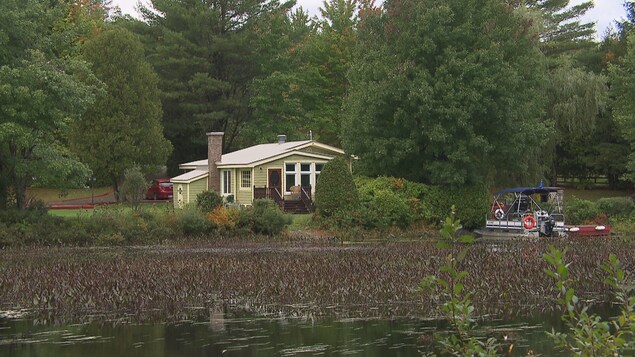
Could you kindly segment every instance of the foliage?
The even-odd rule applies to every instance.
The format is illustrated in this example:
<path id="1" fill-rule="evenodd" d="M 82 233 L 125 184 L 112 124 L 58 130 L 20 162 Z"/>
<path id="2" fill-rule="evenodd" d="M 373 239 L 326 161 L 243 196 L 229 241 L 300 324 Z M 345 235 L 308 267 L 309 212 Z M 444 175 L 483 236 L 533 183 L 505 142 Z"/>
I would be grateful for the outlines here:
<path id="1" fill-rule="evenodd" d="M 475 323 L 473 315 L 475 309 L 470 299 L 471 294 L 465 287 L 463 280 L 468 276 L 468 272 L 461 270 L 460 266 L 464 260 L 469 249 L 465 246 L 459 247 L 460 244 L 472 244 L 475 238 L 468 235 L 458 236 L 462 227 L 459 220 L 454 218 L 455 214 L 453 206 L 451 216 L 446 218 L 440 231 L 440 237 L 436 247 L 443 249 L 448 249 L 449 253 L 445 257 L 439 271 L 444 274 L 441 276 L 429 275 L 420 282 L 420 289 L 430 293 L 435 298 L 440 300 L 442 312 L 452 327 L 453 332 L 447 335 L 436 334 L 435 338 L 442 347 L 442 352 L 450 355 L 461 356 L 495 356 L 498 345 L 495 339 L 491 338 L 484 341 L 475 337 L 474 331 Z"/>
<path id="2" fill-rule="evenodd" d="M 611 254 L 608 263 L 601 267 L 608 275 L 605 281 L 614 291 L 621 308 L 620 315 L 612 321 L 604 321 L 598 316 L 588 312 L 588 306 L 583 306 L 572 287 L 573 280 L 569 273 L 569 263 L 565 262 L 566 249 L 562 252 L 551 245 L 549 253 L 544 254 L 543 258 L 550 266 L 544 272 L 555 281 L 554 289 L 557 294 L 557 302 L 566 309 L 562 319 L 570 331 L 566 333 L 552 331 L 548 334 L 557 346 L 576 355 L 585 356 L 612 356 L 625 355 L 635 347 L 635 298 L 632 294 L 635 288 L 629 280 L 615 255 Z"/>
<path id="3" fill-rule="evenodd" d="M 627 47 L 627 51 L 623 59 L 617 64 L 609 66 L 609 71 L 611 83 L 612 103 L 613 111 L 617 122 L 624 138 L 630 144 L 631 150 L 628 156 L 627 167 L 630 181 L 635 181 L 635 154 L 631 151 L 635 144 L 635 60 L 635 31 L 631 31 L 628 36 Z"/>
<path id="4" fill-rule="evenodd" d="M 90 107 L 100 84 L 90 71 L 86 63 L 77 57 L 77 50 L 80 38 L 88 35 L 83 16 L 69 17 L 71 6 L 69 2 L 15 1 L 11 0 L 0 3 L 0 78 L 0 142 L 0 207 L 5 207 L 9 186 L 15 191 L 17 208 L 26 209 L 26 188 L 37 182 L 43 185 L 54 185 L 64 187 L 84 185 L 91 172 L 68 152 L 64 140 L 64 135 L 69 123 L 81 116 Z"/>
<path id="5" fill-rule="evenodd" d="M 218 206 L 208 213 L 207 217 L 219 230 L 224 232 L 229 231 L 235 228 L 238 223 L 239 219 L 239 213 L 236 209 L 227 207 L 220 205 L 222 206 Z"/>
<path id="6" fill-rule="evenodd" d="M 350 67 L 355 44 L 356 32 L 355 28 L 358 21 L 356 10 L 359 0 L 327 0 L 320 7 L 321 17 L 310 20 L 308 13 L 304 12 L 301 8 L 289 14 L 279 14 L 266 30 L 265 40 L 260 44 L 261 50 L 270 55 L 265 60 L 266 73 L 254 81 L 254 95 L 251 101 L 257 121 L 250 129 L 249 135 L 260 141 L 272 138 L 281 131 L 295 137 L 305 139 L 311 130 L 315 139 L 327 144 L 339 146 L 339 129 L 341 125 L 341 110 L 348 86 L 346 75 Z"/>
<path id="7" fill-rule="evenodd" d="M 138 164 L 146 172 L 164 165 L 172 148 L 170 143 L 164 137 L 161 122 L 162 111 L 159 94 L 158 78 L 145 57 L 142 43 L 135 35 L 123 28 L 108 28 L 94 38 L 86 42 L 83 48 L 83 57 L 92 64 L 93 73 L 107 85 L 106 93 L 99 96 L 87 114 L 73 124 L 70 140 L 74 151 L 89 165 L 99 179 L 110 181 L 116 197 L 119 200 L 119 185 L 126 169 Z"/>
<path id="8" fill-rule="evenodd" d="M 365 227 L 370 228 L 382 228 L 395 227 L 406 228 L 411 225 L 414 220 L 414 210 L 404 198 L 389 190 L 374 191 L 372 195 L 361 198 L 361 202 L 360 219 Z"/>
<path id="9" fill-rule="evenodd" d="M 271 236 L 280 234 L 284 229 L 287 226 L 291 224 L 291 219 L 284 214 L 273 200 L 267 199 L 257 199 L 253 201 L 252 206 L 241 210 L 239 214 L 238 224 L 242 227 L 246 227 L 256 234 L 262 234 Z"/>
<path id="10" fill-rule="evenodd" d="M 446 212 L 455 206 L 457 215 L 463 217 L 463 226 L 468 229 L 472 229 L 482 227 L 489 205 L 490 195 L 488 189 L 483 185 L 470 185 L 472 186 L 452 187 L 434 186 L 430 189 L 426 198 L 422 201 L 422 205 L 427 207 L 423 210 L 431 212 L 431 217 L 435 223 L 441 220 L 443 216 L 442 212 Z"/>
<path id="11" fill-rule="evenodd" d="M 206 213 L 211 212 L 218 207 L 223 205 L 223 198 L 220 194 L 216 192 L 211 190 L 207 190 L 202 192 L 196 196 L 196 205 L 201 212 Z"/>
<path id="12" fill-rule="evenodd" d="M 513 181 L 537 176 L 545 169 L 541 160 L 536 160 L 545 139 L 551 136 L 552 123 L 542 120 L 544 104 L 545 64 L 534 37 L 536 30 L 529 18 L 498 1 L 426 0 L 385 2 L 385 11 L 368 13 L 360 22 L 357 47 L 349 75 L 351 83 L 345 107 L 347 111 L 343 120 L 342 139 L 344 148 L 359 157 L 359 168 L 363 174 L 371 176 L 390 174 L 417 182 L 447 185 L 493 181 Z"/>
<path id="13" fill-rule="evenodd" d="M 177 215 L 181 233 L 186 236 L 200 237 L 201 236 L 210 234 L 216 226 L 209 220 L 197 209 L 187 207 L 178 211 Z"/>
<path id="14" fill-rule="evenodd" d="M 123 199 L 129 202 L 135 212 L 140 211 L 140 205 L 144 198 L 148 188 L 148 184 L 141 170 L 138 166 L 133 166 L 133 167 L 125 170 L 124 175 L 124 181 L 121 187 L 121 192 Z"/>
<path id="15" fill-rule="evenodd" d="M 627 216 L 631 214 L 635 208 L 635 204 L 632 198 L 628 197 L 611 197 L 609 198 L 603 198 L 599 199 L 596 203 L 598 208 L 601 212 L 606 214 L 610 217 L 614 217 L 619 216 L 623 217 Z"/>
<path id="16" fill-rule="evenodd" d="M 591 221 L 595 219 L 602 213 L 599 208 L 597 203 L 591 201 L 580 199 L 575 198 L 566 204 L 565 211 L 567 223 L 576 225 Z"/>
<path id="17" fill-rule="evenodd" d="M 318 180 L 316 184 L 315 200 L 314 201 L 316 212 L 319 216 L 329 217 L 341 212 L 348 212 L 357 208 L 359 201 L 358 195 L 348 163 L 344 157 L 336 157 L 326 164 L 321 172 Z"/>
<path id="18" fill-rule="evenodd" d="M 123 22 L 125 26 L 143 37 L 148 56 L 160 79 L 161 98 L 164 112 L 163 121 L 167 138 L 171 141 L 175 149 L 169 160 L 169 170 L 175 170 L 177 164 L 197 159 L 206 146 L 205 131 L 223 131 L 225 149 L 236 146 L 238 135 L 253 118 L 249 104 L 251 95 L 250 86 L 255 76 L 259 73 L 263 55 L 256 51 L 260 38 L 260 24 L 269 21 L 270 14 L 280 8 L 279 1 L 256 0 L 212 2 L 200 1 L 152 0 L 138 7 L 143 20 Z"/>

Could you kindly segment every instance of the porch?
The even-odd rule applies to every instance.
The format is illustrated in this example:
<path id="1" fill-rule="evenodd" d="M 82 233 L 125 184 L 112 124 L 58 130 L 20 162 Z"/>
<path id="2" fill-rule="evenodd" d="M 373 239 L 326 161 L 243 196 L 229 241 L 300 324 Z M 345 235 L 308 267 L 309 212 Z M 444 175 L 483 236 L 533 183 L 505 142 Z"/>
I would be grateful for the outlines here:
<path id="1" fill-rule="evenodd" d="M 286 195 L 282 192 L 280 187 L 253 187 L 254 199 L 267 198 L 274 200 L 284 212 L 296 214 L 305 214 L 312 211 L 312 202 L 311 185 L 307 186 L 293 186 L 290 190 L 291 194 Z"/>

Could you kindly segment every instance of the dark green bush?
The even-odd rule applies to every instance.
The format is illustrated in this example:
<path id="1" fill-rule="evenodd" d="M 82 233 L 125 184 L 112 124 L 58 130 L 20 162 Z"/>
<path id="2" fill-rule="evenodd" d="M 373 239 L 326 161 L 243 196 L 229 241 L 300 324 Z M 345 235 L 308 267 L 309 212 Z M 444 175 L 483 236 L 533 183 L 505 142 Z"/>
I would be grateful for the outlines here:
<path id="1" fill-rule="evenodd" d="M 385 189 L 375 192 L 373 197 L 368 201 L 363 202 L 364 209 L 361 218 L 366 226 L 372 228 L 387 228 L 393 226 L 404 228 L 408 227 L 413 221 L 413 217 L 412 210 L 405 199 L 390 190 Z"/>
<path id="2" fill-rule="evenodd" d="M 223 205 L 223 199 L 221 195 L 214 191 L 205 191 L 197 195 L 196 200 L 196 204 L 199 209 L 200 210 L 205 213 L 209 213 L 219 206 Z"/>
<path id="3" fill-rule="evenodd" d="M 484 185 L 471 185 L 473 186 L 453 187 L 447 187 L 433 186 L 429 189 L 425 198 L 422 203 L 424 211 L 429 213 L 431 219 L 438 223 L 451 211 L 451 207 L 454 205 L 456 209 L 456 216 L 461 218 L 461 223 L 464 228 L 471 229 L 482 227 L 488 211 L 490 195 L 487 189 Z"/>
<path id="4" fill-rule="evenodd" d="M 634 200 L 629 197 L 613 197 L 611 198 L 603 198 L 599 199 L 596 203 L 599 210 L 604 213 L 611 217 L 616 216 L 626 216 L 632 213 L 635 208 Z"/>
<path id="5" fill-rule="evenodd" d="M 273 200 L 269 199 L 257 199 L 253 201 L 252 206 L 241 210 L 239 214 L 238 226 L 241 227 L 246 228 L 257 234 L 274 235 L 281 233 L 287 225 L 291 224 L 291 219 L 284 214 Z"/>
<path id="6" fill-rule="evenodd" d="M 351 211 L 357 208 L 359 200 L 358 193 L 347 162 L 343 157 L 337 157 L 327 163 L 321 172 L 316 186 L 315 203 L 316 213 L 321 216 L 328 217 L 333 215 L 339 211 Z"/>
<path id="7" fill-rule="evenodd" d="M 582 224 L 586 222 L 591 221 L 597 218 L 601 213 L 601 211 L 597 203 L 582 199 L 574 198 L 565 205 L 565 211 L 566 219 L 567 223 L 572 224 Z"/>

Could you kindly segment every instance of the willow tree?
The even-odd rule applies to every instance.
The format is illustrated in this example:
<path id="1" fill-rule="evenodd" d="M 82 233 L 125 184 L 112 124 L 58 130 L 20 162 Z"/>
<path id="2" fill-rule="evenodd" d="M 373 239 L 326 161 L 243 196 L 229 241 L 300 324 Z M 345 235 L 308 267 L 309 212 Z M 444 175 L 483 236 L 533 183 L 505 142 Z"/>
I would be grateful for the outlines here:
<path id="1" fill-rule="evenodd" d="M 582 17 L 593 7 L 593 1 L 586 1 L 574 4 L 569 0 L 530 0 L 521 4 L 535 11 L 536 18 L 541 25 L 539 34 L 541 50 L 548 60 L 549 81 L 547 89 L 548 101 L 546 108 L 546 119 L 554 123 L 555 134 L 543 144 L 542 160 L 550 162 L 549 178 L 555 185 L 559 173 L 585 175 L 592 169 L 591 164 L 585 164 L 583 149 L 578 151 L 572 143 L 579 142 L 581 138 L 588 137 L 594 132 L 597 119 L 607 102 L 607 89 L 605 77 L 586 68 L 582 60 L 593 52 L 598 47 L 594 41 L 595 23 L 582 21 Z M 564 164 L 568 160 L 560 160 L 567 157 L 580 164 L 573 167 L 585 166 L 582 171 L 571 172 Z"/>
<path id="2" fill-rule="evenodd" d="M 630 143 L 631 148 L 631 152 L 628 158 L 627 167 L 631 182 L 635 182 L 635 83 L 635 31 L 631 30 L 627 42 L 628 45 L 626 54 L 621 61 L 617 64 L 610 66 L 611 91 L 614 99 L 612 103 L 613 111 L 622 132 L 623 137 Z"/>
<path id="3" fill-rule="evenodd" d="M 350 73 L 351 88 L 345 106 L 348 110 L 343 127 L 342 138 L 346 150 L 359 157 L 358 168 L 367 175 L 386 175 L 439 184 L 459 184 L 489 181 L 501 182 L 536 179 L 544 169 L 536 158 L 544 140 L 551 137 L 552 124 L 542 119 L 544 105 L 545 69 L 544 57 L 538 47 L 535 28 L 523 12 L 509 7 L 502 1 L 425 0 L 411 1 L 392 0 L 385 2 L 385 11 L 369 11 L 359 25 L 358 43 Z"/>

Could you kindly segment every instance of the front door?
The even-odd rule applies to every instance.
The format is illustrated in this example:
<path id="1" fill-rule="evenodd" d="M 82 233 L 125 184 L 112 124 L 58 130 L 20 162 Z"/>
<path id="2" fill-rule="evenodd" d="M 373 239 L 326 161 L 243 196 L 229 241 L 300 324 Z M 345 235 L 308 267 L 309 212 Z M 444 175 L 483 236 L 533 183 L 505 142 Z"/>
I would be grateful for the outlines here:
<path id="1" fill-rule="evenodd" d="M 282 169 L 269 169 L 268 172 L 268 185 L 270 189 L 276 188 L 280 194 L 281 192 L 282 194 Z"/>

